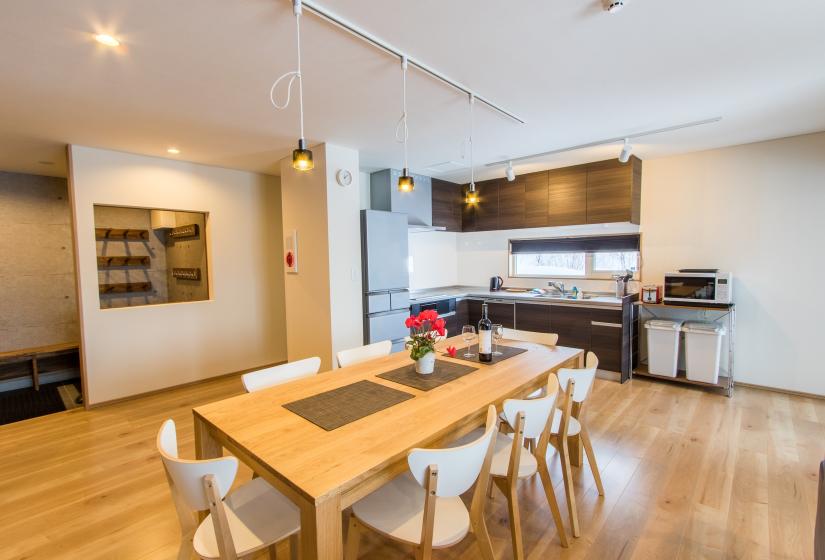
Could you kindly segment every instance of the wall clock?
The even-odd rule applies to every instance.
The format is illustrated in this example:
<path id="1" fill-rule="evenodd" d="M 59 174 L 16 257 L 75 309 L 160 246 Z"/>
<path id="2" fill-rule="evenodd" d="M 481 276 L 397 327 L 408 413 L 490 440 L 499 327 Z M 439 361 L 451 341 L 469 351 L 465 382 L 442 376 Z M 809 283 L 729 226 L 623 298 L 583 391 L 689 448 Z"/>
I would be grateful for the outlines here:
<path id="1" fill-rule="evenodd" d="M 336 180 L 338 184 L 345 187 L 351 184 L 353 179 L 352 174 L 349 170 L 345 169 L 339 169 L 336 174 Z"/>

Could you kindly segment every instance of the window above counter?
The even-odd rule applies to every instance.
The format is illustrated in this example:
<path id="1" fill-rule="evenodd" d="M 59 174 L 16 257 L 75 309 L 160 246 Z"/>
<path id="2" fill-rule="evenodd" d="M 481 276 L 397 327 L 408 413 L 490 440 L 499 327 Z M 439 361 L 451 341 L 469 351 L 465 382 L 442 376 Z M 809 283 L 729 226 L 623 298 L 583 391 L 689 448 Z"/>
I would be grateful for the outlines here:
<path id="1" fill-rule="evenodd" d="M 610 279 L 613 274 L 623 273 L 628 270 L 633 271 L 635 277 L 639 270 L 641 260 L 639 234 L 626 235 L 592 236 L 528 239 L 511 239 L 509 245 L 509 273 L 510 277 L 550 278 Z"/>

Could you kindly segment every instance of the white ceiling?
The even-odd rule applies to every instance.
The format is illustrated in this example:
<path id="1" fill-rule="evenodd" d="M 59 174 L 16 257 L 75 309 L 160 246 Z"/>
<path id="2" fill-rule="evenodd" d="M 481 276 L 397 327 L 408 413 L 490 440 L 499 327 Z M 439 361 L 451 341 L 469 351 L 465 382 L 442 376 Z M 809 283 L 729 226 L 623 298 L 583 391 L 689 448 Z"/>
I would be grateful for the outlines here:
<path id="1" fill-rule="evenodd" d="M 690 0 L 630 0 L 620 14 L 604 13 L 600 0 L 416 0 L 319 0 L 325 7 L 381 37 L 526 119 L 521 126 L 477 104 L 475 152 L 479 164 L 721 115 L 723 122 L 634 141 L 637 154 L 645 158 L 825 130 L 825 3 L 820 0 Z M 294 22 L 288 0 L 30 0 L 3 3 L 0 25 L 0 170 L 65 175 L 64 144 L 73 143 L 165 157 L 168 145 L 180 147 L 179 159 L 277 174 L 277 162 L 293 149 L 297 136 L 297 106 L 278 112 L 269 105 L 269 87 L 276 77 L 294 67 Z M 310 143 L 327 141 L 359 149 L 363 168 L 370 170 L 401 165 L 401 148 L 393 139 L 400 108 L 400 66 L 394 59 L 307 12 L 303 19 L 306 131 Z M 468 121 L 466 97 L 414 69 L 409 78 L 410 167 L 426 174 L 430 165 L 450 161 L 467 164 L 464 142 Z M 615 157 L 619 145 L 570 152 L 515 166 L 518 172 Z M 106 49 L 92 41 L 92 32 L 112 33 L 124 42 L 119 50 Z M 479 168 L 477 177 L 503 176 L 503 168 Z M 467 168 L 440 176 L 454 180 L 467 180 Z"/>

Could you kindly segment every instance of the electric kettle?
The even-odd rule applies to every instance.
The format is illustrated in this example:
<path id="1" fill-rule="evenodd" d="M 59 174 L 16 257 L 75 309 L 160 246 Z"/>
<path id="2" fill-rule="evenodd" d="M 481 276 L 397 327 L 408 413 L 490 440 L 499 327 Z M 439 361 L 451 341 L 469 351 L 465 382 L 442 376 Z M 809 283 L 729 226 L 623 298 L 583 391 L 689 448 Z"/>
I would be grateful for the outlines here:
<path id="1" fill-rule="evenodd" d="M 503 279 L 499 276 L 495 276 L 490 278 L 490 291 L 499 291 L 503 286 Z"/>

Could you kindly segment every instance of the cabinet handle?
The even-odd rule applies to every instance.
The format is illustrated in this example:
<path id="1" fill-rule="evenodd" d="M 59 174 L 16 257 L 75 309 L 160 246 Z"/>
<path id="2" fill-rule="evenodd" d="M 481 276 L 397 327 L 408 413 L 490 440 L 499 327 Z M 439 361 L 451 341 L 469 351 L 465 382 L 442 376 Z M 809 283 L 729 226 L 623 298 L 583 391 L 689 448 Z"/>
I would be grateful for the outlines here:
<path id="1" fill-rule="evenodd" d="M 591 321 L 591 325 L 594 326 L 599 326 L 617 328 L 622 328 L 623 326 L 622 324 L 618 323 L 611 323 L 605 322 Z"/>

